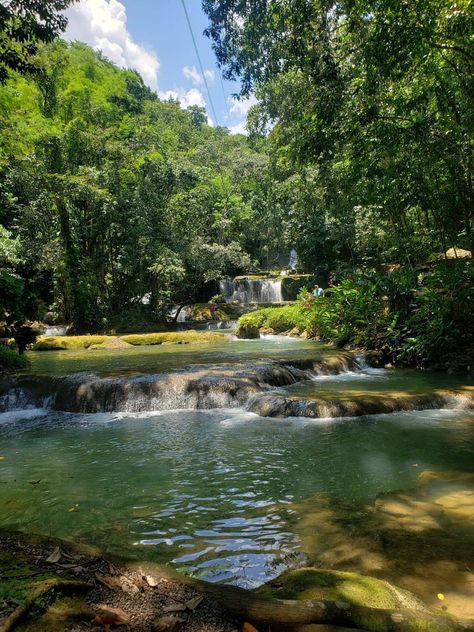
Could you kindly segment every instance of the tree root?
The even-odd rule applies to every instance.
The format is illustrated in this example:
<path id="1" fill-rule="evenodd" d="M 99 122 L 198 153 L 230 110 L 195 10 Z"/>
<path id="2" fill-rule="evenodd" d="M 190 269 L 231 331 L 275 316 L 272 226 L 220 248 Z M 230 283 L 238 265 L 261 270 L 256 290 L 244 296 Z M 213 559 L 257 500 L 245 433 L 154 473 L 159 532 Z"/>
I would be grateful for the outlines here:
<path id="1" fill-rule="evenodd" d="M 259 627 L 271 626 L 272 630 L 302 629 L 311 624 L 324 624 L 374 632 L 474 632 L 474 620 L 461 621 L 448 614 L 442 614 L 428 608 L 412 609 L 405 608 L 387 609 L 380 609 L 346 603 L 341 601 L 315 600 L 286 600 L 267 597 L 254 592 L 237 587 L 210 583 L 190 577 L 182 576 L 164 569 L 159 571 L 141 563 L 141 569 L 146 568 L 146 574 L 183 583 L 210 597 L 232 616 L 240 620 L 248 621 Z"/>
<path id="2" fill-rule="evenodd" d="M 52 591 L 65 592 L 83 591 L 92 588 L 92 584 L 83 581 L 59 579 L 51 579 L 44 581 L 36 588 L 28 599 L 23 604 L 16 608 L 0 627 L 0 632 L 11 632 L 29 613 L 36 604 L 39 599 L 45 596 Z"/>

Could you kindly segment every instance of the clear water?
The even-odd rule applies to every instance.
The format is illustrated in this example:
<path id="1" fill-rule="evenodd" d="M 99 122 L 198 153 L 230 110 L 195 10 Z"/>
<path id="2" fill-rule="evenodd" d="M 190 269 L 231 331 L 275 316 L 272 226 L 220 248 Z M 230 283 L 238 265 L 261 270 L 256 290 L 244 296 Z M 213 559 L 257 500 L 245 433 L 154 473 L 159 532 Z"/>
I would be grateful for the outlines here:
<path id="1" fill-rule="evenodd" d="M 228 339 L 211 345 L 196 344 L 180 345 L 156 345 L 113 350 L 45 351 L 31 352 L 27 354 L 32 364 L 28 372 L 47 375 L 63 375 L 83 371 L 89 371 L 102 375 L 131 375 L 159 372 L 192 364 L 206 364 L 249 361 L 262 358 L 287 359 L 313 358 L 326 353 L 332 353 L 333 349 L 315 342 L 280 336 L 268 337 L 255 340 L 238 340 L 229 335 Z"/>
<path id="2" fill-rule="evenodd" d="M 474 472 L 474 413 L 459 411 L 429 411 L 335 420 L 265 419 L 241 410 L 176 411 L 142 414 L 70 414 L 39 410 L 23 410 L 0 415 L 0 526 L 45 534 L 96 545 L 107 551 L 163 562 L 212 581 L 230 582 L 249 587 L 258 585 L 303 560 L 306 552 L 298 526 L 309 502 L 317 511 L 318 497 L 363 506 L 384 492 L 414 489 L 421 470 Z M 205 347 L 201 345 L 143 347 L 109 352 L 80 351 L 30 353 L 35 373 L 62 374 L 87 370 L 109 375 L 153 372 L 198 363 L 243 361 L 266 357 L 290 359 L 312 357 L 332 351 L 313 342 L 278 337 L 253 341 L 228 341 Z M 424 392 L 433 388 L 462 385 L 460 378 L 418 372 L 369 370 L 319 378 L 281 390 L 296 396 L 374 393 L 378 391 Z"/>
<path id="3" fill-rule="evenodd" d="M 304 553 L 297 534 L 299 503 L 322 492 L 336 500 L 364 503 L 372 501 L 379 493 L 412 488 L 421 469 L 471 472 L 474 464 L 474 415 L 458 411 L 432 411 L 369 417 L 356 420 L 313 421 L 307 420 L 266 420 L 238 410 L 180 411 L 142 415 L 76 415 L 37 410 L 0 414 L 0 481 L 0 526 L 27 530 L 97 545 L 105 550 L 166 563 L 209 580 L 255 586 L 275 576 Z"/>
<path id="4" fill-rule="evenodd" d="M 275 392 L 281 392 L 295 397 L 308 398 L 322 396 L 326 398 L 333 397 L 355 398 L 359 396 L 398 392 L 400 394 L 422 394 L 437 389 L 452 389 L 472 384 L 472 380 L 460 375 L 450 375 L 440 372 L 414 370 L 380 369 L 366 367 L 359 371 L 353 371 L 336 375 L 320 375 L 311 380 L 298 383 L 282 389 L 275 389 Z"/>

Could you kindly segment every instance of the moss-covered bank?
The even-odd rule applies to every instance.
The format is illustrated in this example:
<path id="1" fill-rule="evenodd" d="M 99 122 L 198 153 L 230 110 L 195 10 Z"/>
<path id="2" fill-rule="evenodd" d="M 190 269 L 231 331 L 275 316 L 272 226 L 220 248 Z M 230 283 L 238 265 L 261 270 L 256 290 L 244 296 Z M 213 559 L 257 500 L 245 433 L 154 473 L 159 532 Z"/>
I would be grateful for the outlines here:
<path id="1" fill-rule="evenodd" d="M 287 574 L 258 592 L 225 585 L 212 584 L 179 574 L 151 563 L 110 558 L 97 551 L 75 546 L 63 541 L 12 534 L 0 533 L 0 562 L 2 575 L 7 577 L 6 586 L 10 600 L 4 601 L 0 631 L 9 632 L 14 629 L 26 632 L 60 632 L 70 629 L 71 624 L 89 629 L 90 622 L 111 630 L 119 624 L 125 630 L 144 632 L 182 628 L 183 632 L 201 630 L 230 632 L 247 621 L 262 629 L 291 629 L 297 632 L 309 624 L 328 624 L 375 632 L 457 632 L 474 630 L 474 621 L 461 622 L 446 613 L 428 608 L 414 596 L 384 581 L 351 573 L 306 569 Z M 67 599 L 63 594 L 72 590 L 77 596 Z M 170 621 L 170 612 L 180 620 Z"/>
<path id="2" fill-rule="evenodd" d="M 124 348 L 127 345 L 137 346 L 146 345 L 177 344 L 197 344 L 201 343 L 210 344 L 223 341 L 227 338 L 224 334 L 211 332 L 185 331 L 181 332 L 152 333 L 148 334 L 131 334 L 118 337 L 112 336 L 89 335 L 79 336 L 62 336 L 40 337 L 31 349 L 36 351 L 55 350 L 98 349 Z M 123 344 L 117 343 L 118 339 Z"/>
<path id="3" fill-rule="evenodd" d="M 8 347 L 0 345 L 0 374 L 14 373 L 15 372 L 27 368 L 29 365 L 29 361 L 24 355 L 20 355 L 17 351 Z"/>

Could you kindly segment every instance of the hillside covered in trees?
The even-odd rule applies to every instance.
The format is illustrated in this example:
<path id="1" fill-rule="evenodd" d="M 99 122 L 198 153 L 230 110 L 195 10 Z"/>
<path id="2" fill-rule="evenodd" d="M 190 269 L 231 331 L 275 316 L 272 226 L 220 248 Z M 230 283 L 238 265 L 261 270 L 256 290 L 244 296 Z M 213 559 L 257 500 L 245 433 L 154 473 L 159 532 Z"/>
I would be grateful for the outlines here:
<path id="1" fill-rule="evenodd" d="M 21 63 L 5 53 L 0 89 L 0 290 L 5 299 L 3 319 L 11 323 L 40 320 L 50 311 L 82 333 L 163 320 L 173 304 L 206 301 L 216 292 L 216 281 L 224 276 L 276 267 L 279 254 L 297 248 L 301 270 L 315 274 L 321 284 L 336 279 L 342 297 L 328 306 L 332 326 L 311 324 L 306 330 L 326 340 L 387 348 L 391 359 L 422 363 L 440 352 L 472 344 L 472 261 L 474 208 L 472 7 L 469 2 L 378 3 L 250 2 L 205 0 L 202 5 L 209 18 L 208 32 L 225 77 L 241 79 L 242 96 L 256 94 L 258 102 L 248 113 L 249 136 L 233 135 L 224 127 L 209 127 L 205 110 L 195 106 L 183 110 L 178 102 L 160 100 L 135 71 L 121 69 L 84 44 L 34 35 L 35 47 Z M 451 251 L 454 260 L 425 275 Z M 56 33 L 65 27 L 57 17 Z M 68 2 L 55 3 L 60 11 Z"/>
<path id="2" fill-rule="evenodd" d="M 36 57 L 37 71 L 25 77 L 12 72 L 8 82 L 0 87 L 2 140 L 0 157 L 3 288 L 5 295 L 22 293 L 28 318 L 40 320 L 51 307 L 80 331 L 105 327 L 113 314 L 137 316 L 142 309 L 159 317 L 174 302 L 197 300 L 203 291 L 207 301 L 211 289 L 205 285 L 225 274 L 244 271 L 266 259 L 269 252 L 289 240 L 278 224 L 279 207 L 286 208 L 287 191 L 274 188 L 268 156 L 251 148 L 244 136 L 231 136 L 227 129 L 208 127 L 205 112 L 196 106 L 183 111 L 177 102 L 159 100 L 134 71 L 121 70 L 84 44 L 59 41 L 41 47 Z M 150 308 L 143 307 L 141 299 L 149 296 Z"/>

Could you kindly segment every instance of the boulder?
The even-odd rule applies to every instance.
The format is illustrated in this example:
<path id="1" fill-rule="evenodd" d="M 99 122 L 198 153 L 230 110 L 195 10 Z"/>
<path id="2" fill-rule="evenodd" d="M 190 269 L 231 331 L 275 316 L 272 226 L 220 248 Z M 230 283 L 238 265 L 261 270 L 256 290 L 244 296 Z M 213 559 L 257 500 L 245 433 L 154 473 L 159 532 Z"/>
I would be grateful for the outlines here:
<path id="1" fill-rule="evenodd" d="M 256 339 L 260 338 L 260 333 L 259 328 L 255 325 L 248 323 L 239 324 L 235 334 L 238 338 L 243 339 Z"/>

